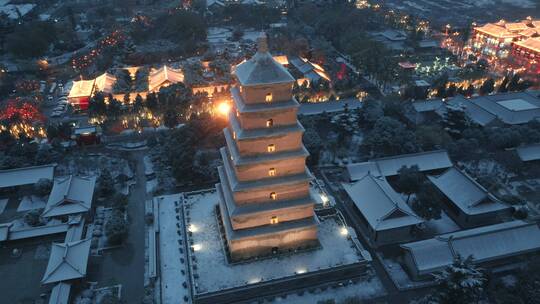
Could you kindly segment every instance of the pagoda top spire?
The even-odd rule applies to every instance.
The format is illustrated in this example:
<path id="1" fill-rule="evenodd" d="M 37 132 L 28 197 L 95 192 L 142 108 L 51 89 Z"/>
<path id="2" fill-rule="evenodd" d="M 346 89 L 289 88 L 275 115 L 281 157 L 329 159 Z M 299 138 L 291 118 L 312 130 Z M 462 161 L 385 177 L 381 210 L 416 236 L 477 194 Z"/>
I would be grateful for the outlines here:
<path id="1" fill-rule="evenodd" d="M 257 39 L 258 52 L 261 53 L 265 53 L 269 51 L 268 48 L 268 41 L 267 36 L 265 32 L 261 32 L 260 36 Z"/>
<path id="2" fill-rule="evenodd" d="M 272 84 L 294 82 L 295 80 L 285 67 L 276 61 L 269 52 L 267 37 L 266 33 L 263 31 L 257 39 L 257 53 L 250 59 L 241 63 L 234 68 L 233 72 L 238 79 L 240 84 L 244 86 L 255 85 Z"/>

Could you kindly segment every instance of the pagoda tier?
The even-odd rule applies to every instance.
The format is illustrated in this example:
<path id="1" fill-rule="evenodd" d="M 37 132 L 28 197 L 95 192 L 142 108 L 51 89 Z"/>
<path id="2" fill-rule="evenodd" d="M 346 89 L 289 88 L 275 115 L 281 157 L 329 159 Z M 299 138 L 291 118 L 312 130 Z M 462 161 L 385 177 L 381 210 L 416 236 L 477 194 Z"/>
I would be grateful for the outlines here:
<path id="1" fill-rule="evenodd" d="M 224 130 L 226 146 L 220 149 L 223 165 L 218 170 L 220 181 L 216 186 L 220 199 L 219 206 L 231 259 L 236 260 L 270 254 L 274 252 L 312 246 L 317 243 L 317 228 L 313 210 L 314 202 L 309 190 L 309 183 L 313 178 L 305 164 L 305 159 L 309 154 L 302 143 L 304 129 L 297 119 L 297 112 L 299 105 L 292 95 L 292 86 L 294 79 L 267 51 L 265 39 L 261 39 L 259 46 L 259 50 L 253 58 L 237 66 L 234 73 L 240 85 L 231 89 L 234 105 L 229 117 L 229 125 Z"/>

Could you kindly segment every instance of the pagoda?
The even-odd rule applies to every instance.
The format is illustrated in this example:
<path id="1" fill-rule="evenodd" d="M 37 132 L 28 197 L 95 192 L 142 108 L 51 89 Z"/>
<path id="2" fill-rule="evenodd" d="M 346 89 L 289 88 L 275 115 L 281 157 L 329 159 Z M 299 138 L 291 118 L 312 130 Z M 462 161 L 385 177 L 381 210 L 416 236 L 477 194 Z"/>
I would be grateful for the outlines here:
<path id="1" fill-rule="evenodd" d="M 268 50 L 266 35 L 264 33 L 258 40 L 258 51 L 252 58 L 237 65 L 233 72 L 238 84 L 232 88 L 231 93 L 234 103 L 233 109 L 229 114 L 228 127 L 224 129 L 226 146 L 220 149 L 223 165 L 218 168 L 220 183 L 215 185 L 220 198 L 219 208 L 230 258 L 234 261 L 313 247 L 319 244 L 317 236 L 317 222 L 314 216 L 314 201 L 310 194 L 309 184 L 313 177 L 305 165 L 305 159 L 309 154 L 302 142 L 303 128 L 297 119 L 297 112 L 299 104 L 292 95 L 292 88 L 295 80 L 287 70 L 271 56 Z"/>

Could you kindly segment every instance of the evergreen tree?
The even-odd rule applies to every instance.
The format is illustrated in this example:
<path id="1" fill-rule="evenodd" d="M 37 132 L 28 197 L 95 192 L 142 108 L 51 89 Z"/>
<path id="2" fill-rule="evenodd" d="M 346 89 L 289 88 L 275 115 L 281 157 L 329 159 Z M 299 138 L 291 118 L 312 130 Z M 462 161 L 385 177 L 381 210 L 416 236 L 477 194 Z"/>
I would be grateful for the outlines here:
<path id="1" fill-rule="evenodd" d="M 479 94 L 482 95 L 487 95 L 493 92 L 494 90 L 495 84 L 495 80 L 494 82 L 493 78 L 488 78 L 482 85 L 479 90 Z"/>
<path id="2" fill-rule="evenodd" d="M 441 218 L 442 206 L 443 201 L 441 196 L 433 186 L 432 184 L 425 182 L 420 186 L 415 199 L 412 204 L 412 208 L 415 212 L 417 214 L 426 220 L 439 219 Z"/>
<path id="3" fill-rule="evenodd" d="M 135 112 L 138 113 L 143 109 L 143 99 L 140 94 L 137 94 L 135 99 L 133 107 Z"/>
<path id="4" fill-rule="evenodd" d="M 507 74 L 503 79 L 503 80 L 500 85 L 498 89 L 498 92 L 501 93 L 506 93 L 508 90 L 509 77 Z"/>
<path id="5" fill-rule="evenodd" d="M 410 166 L 412 167 L 403 166 L 398 170 L 398 174 L 397 187 L 400 192 L 407 194 L 407 204 L 411 195 L 411 194 L 415 193 L 419 191 L 422 184 L 423 178 L 422 174 L 421 174 L 417 165 Z"/>
<path id="6" fill-rule="evenodd" d="M 456 85 L 452 83 L 448 88 L 446 92 L 446 96 L 449 97 L 454 97 L 456 94 L 457 90 Z"/>
<path id="7" fill-rule="evenodd" d="M 443 125 L 446 131 L 452 136 L 456 138 L 461 137 L 461 133 L 470 125 L 465 111 L 465 107 L 460 104 L 458 105 L 446 105 L 446 112 L 443 119 Z"/>
<path id="8" fill-rule="evenodd" d="M 475 89 L 473 85 L 471 83 L 464 92 L 464 94 L 463 95 L 467 97 L 472 97 L 474 93 Z"/>
<path id="9" fill-rule="evenodd" d="M 483 292 L 486 279 L 484 273 L 473 265 L 472 256 L 465 259 L 459 256 L 458 256 L 452 265 L 448 266 L 445 270 L 435 276 L 436 279 L 439 284 L 437 297 L 440 304 L 471 303 L 478 303 Z"/>
<path id="10" fill-rule="evenodd" d="M 155 94 L 156 93 L 149 93 L 146 98 L 146 105 L 150 110 L 155 112 L 156 111 L 158 107 L 157 98 Z"/>
<path id="11" fill-rule="evenodd" d="M 519 88 L 520 78 L 519 74 L 514 74 L 508 84 L 507 89 L 508 91 L 513 92 L 517 91 Z"/>

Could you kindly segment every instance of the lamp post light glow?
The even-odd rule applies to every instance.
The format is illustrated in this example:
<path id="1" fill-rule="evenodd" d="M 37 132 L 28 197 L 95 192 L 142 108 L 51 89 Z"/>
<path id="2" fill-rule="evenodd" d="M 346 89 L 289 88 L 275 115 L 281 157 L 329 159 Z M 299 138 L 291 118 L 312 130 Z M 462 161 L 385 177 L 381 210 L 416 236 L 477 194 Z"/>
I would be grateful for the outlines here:
<path id="1" fill-rule="evenodd" d="M 298 274 L 302 274 L 307 272 L 308 271 L 304 268 L 299 268 L 301 269 L 297 269 L 295 273 Z"/>
<path id="2" fill-rule="evenodd" d="M 227 116 L 231 108 L 231 105 L 229 103 L 225 102 L 222 102 L 218 104 L 217 109 L 220 115 L 221 114 L 223 116 Z"/>
<path id="3" fill-rule="evenodd" d="M 344 236 L 347 236 L 349 233 L 347 228 L 346 227 L 342 227 L 340 230 L 340 234 Z"/>
<path id="4" fill-rule="evenodd" d="M 323 206 L 326 206 L 324 207 L 328 206 L 329 199 L 326 194 L 322 193 L 320 196 L 323 203 Z"/>
<path id="5" fill-rule="evenodd" d="M 191 224 L 188 228 L 188 231 L 191 232 L 197 232 L 198 230 L 198 229 L 195 225 Z"/>
<path id="6" fill-rule="evenodd" d="M 203 247 L 199 244 L 194 244 L 192 247 L 194 251 L 200 251 L 202 248 Z"/>

